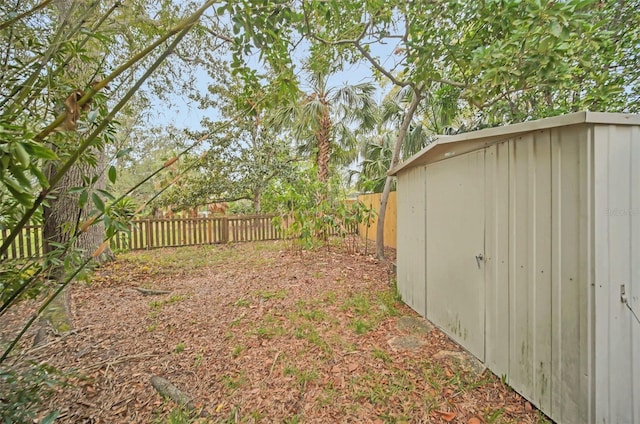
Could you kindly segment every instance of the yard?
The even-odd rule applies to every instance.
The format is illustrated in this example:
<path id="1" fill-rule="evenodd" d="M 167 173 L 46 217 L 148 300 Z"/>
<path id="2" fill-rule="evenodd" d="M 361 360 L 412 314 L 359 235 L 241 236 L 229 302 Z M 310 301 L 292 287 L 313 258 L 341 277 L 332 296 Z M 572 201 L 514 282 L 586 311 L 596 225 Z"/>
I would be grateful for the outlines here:
<path id="1" fill-rule="evenodd" d="M 218 422 L 334 422 L 525 423 L 546 422 L 545 417 L 488 371 L 481 373 L 459 353 L 460 349 L 442 333 L 425 322 L 396 298 L 390 263 L 381 263 L 368 256 L 346 254 L 337 246 L 312 252 L 293 253 L 281 242 L 260 242 L 135 252 L 119 255 L 118 260 L 100 269 L 89 284 L 77 284 L 72 292 L 76 330 L 39 348 L 23 351 L 25 357 L 38 361 L 47 361 L 64 372 L 70 385 L 61 388 L 48 402 L 50 410 L 60 410 L 59 422 L 79 423 Z M 194 421 L 172 401 L 162 398 L 149 383 L 152 376 L 163 377 L 191 397 L 204 416 Z M 31 307 L 28 303 L 12 312 L 2 333 L 8 332 Z M 137 288 L 168 291 L 159 295 L 143 295 Z"/>

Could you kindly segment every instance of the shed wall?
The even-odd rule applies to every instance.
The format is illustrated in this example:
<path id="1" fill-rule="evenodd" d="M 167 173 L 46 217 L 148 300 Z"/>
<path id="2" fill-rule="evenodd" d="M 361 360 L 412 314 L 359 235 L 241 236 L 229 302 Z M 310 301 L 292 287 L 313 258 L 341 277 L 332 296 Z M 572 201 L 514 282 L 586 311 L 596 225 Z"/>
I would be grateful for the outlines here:
<path id="1" fill-rule="evenodd" d="M 551 129 L 550 157 L 551 161 L 551 289 L 551 410 L 550 415 L 554 420 L 564 423 L 584 423 L 593 422 L 593 310 L 592 231 L 591 217 L 593 184 L 592 171 L 592 125 L 585 124 Z"/>
<path id="2" fill-rule="evenodd" d="M 596 423 L 640 423 L 640 321 L 640 220 L 640 126 L 597 125 L 594 130 L 595 156 L 594 166 L 595 192 L 595 304 L 596 406 Z M 624 284 L 626 303 L 623 302 L 622 288 Z"/>
<path id="3" fill-rule="evenodd" d="M 486 327 L 486 365 L 498 375 L 506 375 L 510 385 L 555 420 L 567 423 L 588 423 L 592 410 L 589 399 L 592 370 L 589 302 L 591 298 L 588 212 L 591 186 L 587 160 L 590 155 L 590 134 L 588 125 L 534 131 L 488 147 L 486 153 L 485 241 Z"/>
<path id="4" fill-rule="evenodd" d="M 483 203 L 485 260 L 484 266 L 485 336 L 484 362 L 494 373 L 507 376 L 508 383 L 558 423 L 640 423 L 640 126 L 617 123 L 588 123 L 584 122 L 515 134 L 509 139 L 489 141 L 484 148 L 484 198 L 475 200 Z M 398 176 L 398 285 L 404 300 L 423 316 L 430 316 L 423 306 L 435 301 L 456 304 L 459 293 L 439 293 L 440 299 L 429 299 L 420 294 L 430 287 L 425 266 L 425 245 L 439 242 L 430 238 L 448 236 L 431 230 L 428 224 L 430 165 L 403 169 Z M 444 159 L 439 167 L 457 162 Z M 446 322 L 433 322 L 446 330 Z M 462 337 L 459 342 L 471 351 Z M 469 203 L 468 208 L 480 207 Z"/>
<path id="5" fill-rule="evenodd" d="M 426 317 L 426 231 L 425 227 L 426 219 L 426 179 L 425 166 L 410 169 L 398 176 L 398 186 L 403 189 L 397 191 L 397 229 L 401 242 L 397 247 L 397 280 L 399 293 L 404 302 L 421 315 Z"/>

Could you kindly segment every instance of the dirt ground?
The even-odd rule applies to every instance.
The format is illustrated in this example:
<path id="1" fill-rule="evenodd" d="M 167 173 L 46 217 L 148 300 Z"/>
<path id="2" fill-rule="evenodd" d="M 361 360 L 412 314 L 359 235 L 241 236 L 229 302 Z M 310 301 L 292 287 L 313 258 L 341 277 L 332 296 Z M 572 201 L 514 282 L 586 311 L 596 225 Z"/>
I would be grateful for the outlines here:
<path id="1" fill-rule="evenodd" d="M 33 333 L 24 338 L 22 358 L 51 363 L 67 375 L 69 385 L 58 390 L 46 408 L 60 411 L 59 423 L 241 422 L 325 423 L 334 422 L 381 423 L 392 422 L 423 423 L 524 423 L 547 422 L 543 415 L 488 371 L 482 372 L 462 355 L 459 347 L 396 299 L 390 261 L 380 262 L 362 254 L 347 254 L 340 246 L 309 252 L 292 252 L 281 242 L 256 243 L 136 252 L 119 255 L 118 260 L 99 269 L 89 284 L 77 283 L 72 290 L 75 330 L 70 334 L 52 337 L 46 346 L 30 350 Z M 165 378 L 191 398 L 204 417 L 195 421 L 172 401 L 161 397 L 149 383 L 152 376 Z M 3 318 L 2 336 L 7 337 L 34 307 L 27 303 Z M 168 291 L 159 295 L 145 295 L 135 288 Z"/>

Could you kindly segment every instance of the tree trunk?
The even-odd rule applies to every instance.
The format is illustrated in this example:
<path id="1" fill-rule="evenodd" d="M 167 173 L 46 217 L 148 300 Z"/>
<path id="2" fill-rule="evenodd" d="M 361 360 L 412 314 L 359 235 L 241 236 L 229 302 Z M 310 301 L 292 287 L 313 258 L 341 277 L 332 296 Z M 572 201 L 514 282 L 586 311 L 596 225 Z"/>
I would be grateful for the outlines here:
<path id="1" fill-rule="evenodd" d="M 89 177 L 97 173 L 97 169 L 85 164 L 76 164 L 64 175 L 56 188 L 56 197 L 50 200 L 48 207 L 44 207 L 43 213 L 44 223 L 43 229 L 45 254 L 52 252 L 57 249 L 58 244 L 66 245 L 77 230 L 87 219 L 91 208 L 87 206 L 81 210 L 79 206 L 79 194 L 67 192 L 71 187 L 80 187 L 84 185 L 83 176 Z M 73 328 L 70 310 L 70 295 L 67 287 L 51 304 L 42 317 L 43 321 L 48 321 L 57 332 L 66 332 Z M 81 233 L 70 248 L 59 259 L 64 260 L 67 255 L 78 252 L 82 258 L 90 257 L 104 241 L 105 231 L 103 223 L 99 222 L 88 228 L 88 231 Z M 54 268 L 50 278 L 60 284 L 65 274 L 64 265 Z M 96 260 L 102 262 L 113 259 L 113 253 L 107 248 Z M 102 175 L 95 184 L 94 189 L 104 189 L 106 182 Z M 104 154 L 97 152 L 98 162 L 103 162 Z"/>
<path id="2" fill-rule="evenodd" d="M 254 191 L 253 200 L 253 205 L 254 213 L 259 214 L 260 214 L 261 210 L 261 190 L 258 189 Z"/>
<path id="3" fill-rule="evenodd" d="M 414 88 L 414 95 L 409 107 L 404 117 L 396 139 L 394 150 L 389 170 L 390 172 L 398 163 L 402 144 L 405 138 L 411 122 L 419 104 L 422 99 L 422 93 L 418 90 Z M 380 206 L 378 213 L 378 217 L 376 239 L 376 254 L 379 259 L 384 259 L 384 228 L 387 204 L 392 184 L 393 176 L 387 175 L 381 199 Z"/>
<path id="4" fill-rule="evenodd" d="M 331 123 L 328 111 L 328 105 L 323 114 L 321 123 L 321 127 L 317 135 L 318 151 L 317 158 L 318 176 L 318 180 L 324 183 L 328 182 L 329 176 L 330 144 L 330 139 Z"/>

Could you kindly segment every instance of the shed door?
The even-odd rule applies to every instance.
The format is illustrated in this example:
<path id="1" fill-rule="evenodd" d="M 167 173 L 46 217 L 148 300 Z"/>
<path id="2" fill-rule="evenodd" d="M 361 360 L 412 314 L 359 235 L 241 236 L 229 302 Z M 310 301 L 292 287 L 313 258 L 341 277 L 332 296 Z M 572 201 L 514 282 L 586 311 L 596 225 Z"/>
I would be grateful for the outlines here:
<path id="1" fill-rule="evenodd" d="M 484 361 L 485 340 L 484 271 L 484 195 L 484 149 L 428 165 L 427 172 L 426 225 L 427 229 L 426 246 L 426 281 L 427 317 L 480 360 Z"/>

